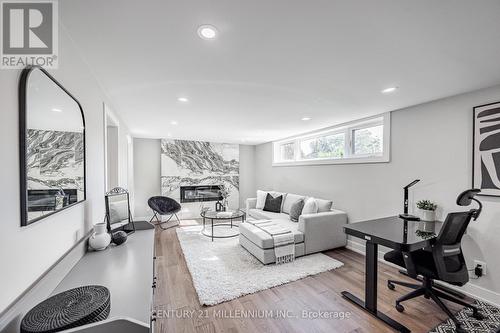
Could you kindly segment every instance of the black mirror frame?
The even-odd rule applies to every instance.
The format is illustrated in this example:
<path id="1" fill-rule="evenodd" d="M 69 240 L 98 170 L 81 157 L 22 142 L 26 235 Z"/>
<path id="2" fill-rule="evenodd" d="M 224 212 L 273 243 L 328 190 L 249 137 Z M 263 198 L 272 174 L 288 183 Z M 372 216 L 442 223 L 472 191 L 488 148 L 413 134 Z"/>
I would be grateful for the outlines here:
<path id="1" fill-rule="evenodd" d="M 21 225 L 22 227 L 30 225 L 47 217 L 51 216 L 64 210 L 86 201 L 87 186 L 86 185 L 86 144 L 85 121 L 84 113 L 81 105 L 77 99 L 69 92 L 53 77 L 45 70 L 41 67 L 37 66 L 28 66 L 21 72 L 19 84 L 19 141 L 20 183 L 20 191 Z M 84 184 L 83 199 L 47 214 L 28 221 L 27 200 L 27 165 L 26 156 L 27 150 L 26 141 L 27 127 L 26 129 L 27 119 L 27 88 L 29 77 L 34 70 L 39 70 L 51 80 L 72 99 L 76 102 L 79 107 L 82 119 L 83 129 L 83 180 Z"/>

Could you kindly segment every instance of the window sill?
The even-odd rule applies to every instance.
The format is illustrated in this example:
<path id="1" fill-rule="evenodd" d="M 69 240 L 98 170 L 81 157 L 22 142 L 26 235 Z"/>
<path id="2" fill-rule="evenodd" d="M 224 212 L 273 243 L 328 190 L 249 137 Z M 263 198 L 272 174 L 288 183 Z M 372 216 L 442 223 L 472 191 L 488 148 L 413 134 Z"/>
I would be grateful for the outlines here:
<path id="1" fill-rule="evenodd" d="M 305 160 L 301 161 L 279 162 L 273 162 L 272 165 L 274 167 L 301 166 L 312 165 L 328 165 L 351 164 L 362 164 L 385 163 L 391 162 L 389 156 L 382 156 L 380 157 L 358 157 L 338 159 L 311 160 L 307 161 Z"/>

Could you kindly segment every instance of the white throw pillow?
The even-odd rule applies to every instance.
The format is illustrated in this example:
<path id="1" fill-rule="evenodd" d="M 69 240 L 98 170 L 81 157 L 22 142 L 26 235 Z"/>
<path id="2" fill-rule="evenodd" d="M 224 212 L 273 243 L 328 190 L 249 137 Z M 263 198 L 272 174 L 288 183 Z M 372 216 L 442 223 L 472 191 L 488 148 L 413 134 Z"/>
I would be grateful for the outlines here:
<path id="1" fill-rule="evenodd" d="M 266 199 L 268 192 L 259 190 L 257 190 L 257 194 L 256 209 L 262 209 L 264 208 Z"/>
<path id="2" fill-rule="evenodd" d="M 314 214 L 318 212 L 318 205 L 316 201 L 313 197 L 306 198 L 304 206 L 302 210 L 302 214 Z"/>

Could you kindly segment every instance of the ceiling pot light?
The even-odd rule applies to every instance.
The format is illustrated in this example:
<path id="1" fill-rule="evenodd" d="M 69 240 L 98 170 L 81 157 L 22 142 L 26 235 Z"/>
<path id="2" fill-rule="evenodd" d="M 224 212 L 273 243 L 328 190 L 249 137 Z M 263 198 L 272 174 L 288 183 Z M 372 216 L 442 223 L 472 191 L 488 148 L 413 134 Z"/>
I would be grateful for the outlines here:
<path id="1" fill-rule="evenodd" d="M 381 93 L 386 94 L 392 93 L 396 91 L 399 88 L 397 87 L 390 87 L 383 89 L 381 92 Z"/>
<path id="2" fill-rule="evenodd" d="M 198 28 L 197 32 L 200 38 L 204 39 L 205 40 L 212 40 L 216 38 L 218 33 L 217 29 L 214 26 L 210 25 L 203 25 Z"/>
<path id="3" fill-rule="evenodd" d="M 184 97 L 180 97 L 177 99 L 179 102 L 186 103 L 190 100 L 188 98 Z"/>
<path id="4" fill-rule="evenodd" d="M 53 108 L 52 111 L 55 112 L 62 112 L 62 110 L 57 108 Z"/>
<path id="5" fill-rule="evenodd" d="M 171 125 L 178 125 L 178 122 L 176 121 L 171 121 Z"/>
<path id="6" fill-rule="evenodd" d="M 312 119 L 313 118 L 308 117 L 304 117 L 300 120 L 304 121 L 308 121 Z"/>

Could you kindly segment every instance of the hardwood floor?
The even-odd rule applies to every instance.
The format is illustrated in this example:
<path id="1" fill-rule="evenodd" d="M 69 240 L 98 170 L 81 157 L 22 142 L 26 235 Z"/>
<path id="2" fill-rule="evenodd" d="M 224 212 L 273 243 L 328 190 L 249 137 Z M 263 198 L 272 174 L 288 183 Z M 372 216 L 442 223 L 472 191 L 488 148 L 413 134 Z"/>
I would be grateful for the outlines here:
<path id="1" fill-rule="evenodd" d="M 156 332 L 301 332 L 392 332 L 393 330 L 341 297 L 341 290 L 348 290 L 359 296 L 364 295 L 364 256 L 344 248 L 325 252 L 325 254 L 343 262 L 344 266 L 340 268 L 252 294 L 227 302 L 209 307 L 200 305 L 174 229 L 163 231 L 157 228 L 155 238 L 157 260 L 156 265 L 158 281 L 155 296 L 155 305 L 159 316 L 156 322 Z M 395 291 L 389 291 L 385 284 L 388 278 L 413 281 L 399 274 L 397 269 L 384 264 L 379 264 L 378 304 L 381 311 L 410 328 L 412 332 L 426 332 L 444 320 L 446 316 L 433 302 L 422 297 L 403 303 L 406 309 L 405 313 L 398 313 L 394 307 L 395 299 L 410 290 L 397 286 Z M 287 313 L 301 317 L 303 309 L 316 314 L 320 311 L 342 312 L 347 317 L 343 319 L 336 318 L 324 319 L 283 318 Z M 243 314 L 260 314 L 260 318 L 244 318 Z M 264 311 L 273 311 L 274 318 L 264 317 Z M 458 311 L 459 307 L 451 305 L 452 311 Z M 194 221 L 183 221 L 182 224 L 197 223 Z"/>

